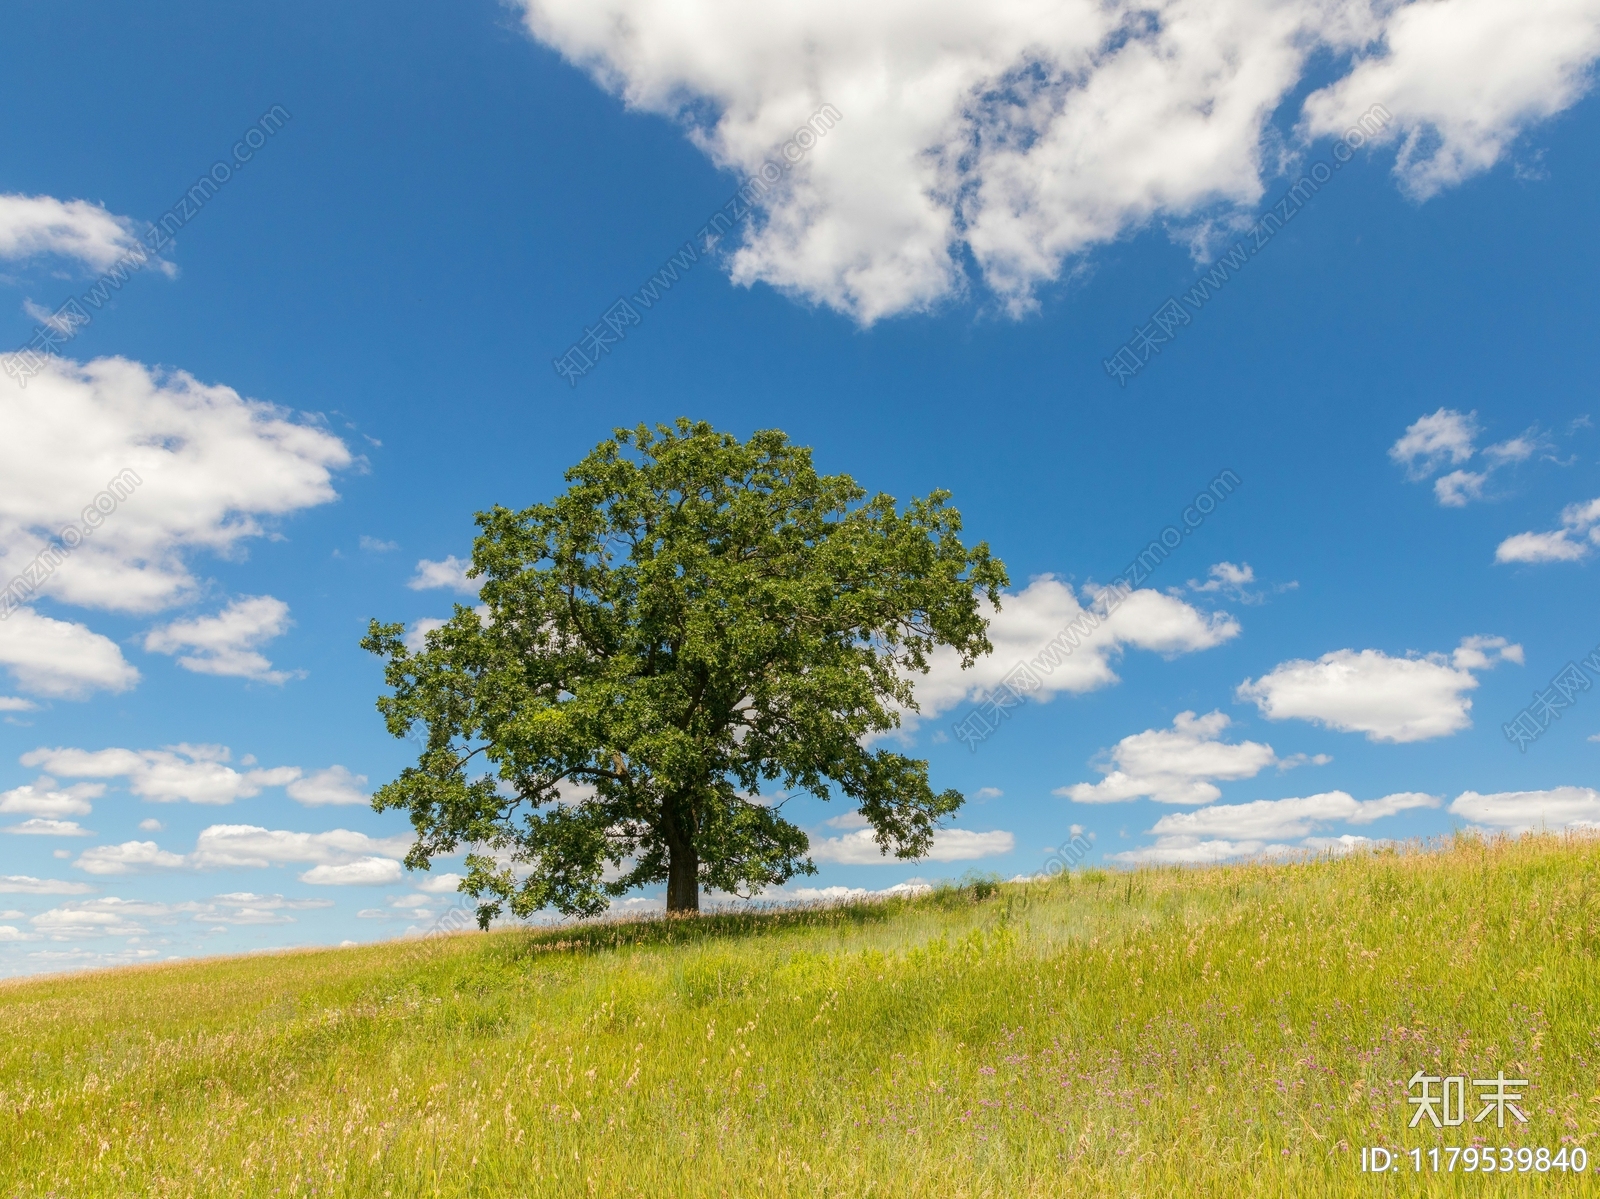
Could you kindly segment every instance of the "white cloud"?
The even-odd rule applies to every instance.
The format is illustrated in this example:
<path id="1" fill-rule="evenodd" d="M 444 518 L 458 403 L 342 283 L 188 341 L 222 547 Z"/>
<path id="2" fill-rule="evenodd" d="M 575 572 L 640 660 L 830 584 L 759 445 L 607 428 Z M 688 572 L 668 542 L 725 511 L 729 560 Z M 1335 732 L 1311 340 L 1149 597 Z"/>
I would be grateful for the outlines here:
<path id="1" fill-rule="evenodd" d="M 37 940 L 37 936 L 21 932 L 16 926 L 0 925 L 0 943 L 9 942 L 17 942 Z"/>
<path id="2" fill-rule="evenodd" d="M 975 798 L 982 800 L 994 799 L 1003 797 L 1004 793 L 1001 789 L 993 787 L 986 787 L 978 788 L 974 793 Z"/>
<path id="3" fill-rule="evenodd" d="M 1506 538 L 1497 548 L 1495 558 L 1497 562 L 1535 563 L 1582 560 L 1590 554 L 1595 544 L 1600 544 L 1600 497 L 1589 502 L 1570 505 L 1561 512 L 1561 528 L 1545 533 L 1526 532 Z"/>
<path id="4" fill-rule="evenodd" d="M 78 837 L 94 835 L 92 831 L 83 828 L 74 821 L 67 821 L 43 818 L 32 818 L 13 825 L 0 826 L 0 833 L 23 835 L 62 836 Z"/>
<path id="5" fill-rule="evenodd" d="M 268 829 L 250 825 L 212 825 L 200 832 L 191 862 L 199 868 L 258 867 L 291 863 L 342 865 L 376 856 L 400 858 L 408 851 L 412 843 L 410 836 L 375 838 L 351 830 L 337 829 L 321 833 L 307 833 Z"/>
<path id="6" fill-rule="evenodd" d="M 1222 592 L 1243 603 L 1250 604 L 1260 603 L 1264 597 L 1263 593 L 1249 591 L 1248 586 L 1256 582 L 1253 568 L 1247 563 L 1239 565 L 1224 560 L 1209 567 L 1207 580 L 1203 583 L 1190 579 L 1187 585 L 1191 590 L 1201 593 L 1211 593 Z"/>
<path id="7" fill-rule="evenodd" d="M 1482 498 L 1483 489 L 1489 478 L 1488 474 L 1457 470 L 1435 480 L 1434 488 L 1436 497 L 1441 506 L 1452 507 L 1465 507 L 1469 501 Z"/>
<path id="8" fill-rule="evenodd" d="M 4 194 L 0 196 L 0 258 L 14 260 L 46 255 L 74 258 L 97 271 L 105 270 L 140 245 L 133 220 L 112 214 L 102 206 L 83 200 L 64 201 L 45 195 Z"/>
<path id="9" fill-rule="evenodd" d="M 411 623 L 403 639 L 406 648 L 413 653 L 422 653 L 426 648 L 426 635 L 430 632 L 446 625 L 449 621 L 438 618 L 424 618 Z"/>
<path id="10" fill-rule="evenodd" d="M 184 919 L 214 927 L 210 931 L 226 931 L 227 926 L 255 926 L 294 923 L 291 911 L 331 907 L 331 900 L 290 900 L 279 894 L 264 895 L 247 892 L 236 892 L 214 896 L 208 900 L 191 900 L 172 904 L 112 897 L 65 904 L 31 919 L 35 929 L 59 942 L 104 935 L 139 937 L 149 932 L 142 921 L 171 924 Z"/>
<path id="11" fill-rule="evenodd" d="M 51 909 L 32 918 L 30 922 L 39 933 L 58 941 L 76 940 L 88 937 L 107 936 L 140 936 L 149 931 L 135 920 L 136 912 L 123 909 L 136 906 L 114 898 L 91 902 L 100 905 L 95 907 L 74 906 Z"/>
<path id="12" fill-rule="evenodd" d="M 1470 725 L 1471 701 L 1466 694 L 1479 685 L 1471 670 L 1488 668 L 1500 661 L 1521 662 L 1522 649 L 1499 638 L 1465 638 L 1451 658 L 1436 653 L 1421 657 L 1393 658 L 1380 651 L 1343 649 L 1326 654 L 1316 661 L 1294 660 L 1282 663 L 1258 680 L 1246 680 L 1238 689 L 1239 698 L 1253 701 L 1270 720 L 1303 719 L 1341 731 L 1365 733 L 1370 741 L 1399 743 L 1418 741 L 1452 734 Z"/>
<path id="13" fill-rule="evenodd" d="M 0 696 L 0 712 L 9 712 L 30 711 L 35 709 L 37 705 L 31 701 L 17 697 Z"/>
<path id="14" fill-rule="evenodd" d="M 1440 799 L 1423 793 L 1398 793 L 1362 803 L 1344 791 L 1333 791 L 1307 797 L 1259 801 L 1234 805 L 1216 805 L 1188 812 L 1170 814 L 1159 819 L 1150 832 L 1160 837 L 1190 838 L 1197 843 L 1206 838 L 1215 838 L 1262 841 L 1289 838 L 1302 838 L 1330 823 L 1367 824 L 1411 809 L 1440 807 Z"/>
<path id="15" fill-rule="evenodd" d="M 42 768 L 52 774 L 72 778 L 127 779 L 130 792 L 153 802 L 181 802 L 221 805 L 258 795 L 264 787 L 283 786 L 302 777 L 298 766 L 237 771 L 226 764 L 232 755 L 227 747 L 180 743 L 157 750 L 133 750 L 117 748 L 94 751 L 63 747 L 34 749 L 19 759 L 26 766 Z"/>
<path id="16" fill-rule="evenodd" d="M 315 885 L 381 885 L 399 881 L 402 876 L 401 863 L 393 859 L 380 857 L 368 857 L 336 865 L 319 865 L 299 875 L 300 882 Z"/>
<path id="17" fill-rule="evenodd" d="M 1085 588 L 1089 612 L 1070 586 L 1044 575 L 1018 594 L 1004 596 L 1000 612 L 983 604 L 994 652 L 963 671 L 955 651 L 940 646 L 929 657 L 929 675 L 915 677 L 915 692 L 924 720 L 958 705 L 964 699 L 1000 686 L 1016 665 L 1026 664 L 1039 684 L 1032 697 L 1046 702 L 1058 692 L 1081 693 L 1119 682 L 1111 664 L 1130 646 L 1170 656 L 1212 648 L 1238 635 L 1240 626 L 1226 613 L 1204 614 L 1173 596 L 1147 589 L 1133 591 L 1106 616 L 1109 593 Z M 1072 634 L 1062 635 L 1076 623 L 1080 630 L 1095 622 L 1072 647 Z M 905 728 L 915 727 L 919 714 L 907 714 Z"/>
<path id="18" fill-rule="evenodd" d="M 84 851 L 73 864 L 77 867 L 96 876 L 123 875 L 147 869 L 182 869 L 187 863 L 185 856 L 162 850 L 154 841 L 128 841 L 117 845 L 97 846 Z"/>
<path id="19" fill-rule="evenodd" d="M 6 395 L 5 436 L 0 446 L 0 575 L 16 574 L 67 527 L 82 528 L 84 509 L 104 493 L 111 511 L 52 572 L 42 593 L 69 603 L 122 611 L 151 612 L 188 598 L 198 589 L 185 558 L 198 550 L 238 557 L 249 540 L 269 532 L 271 519 L 336 499 L 330 473 L 353 463 L 341 440 L 275 406 L 242 398 L 229 387 L 202 384 L 182 371 L 163 374 L 122 358 L 105 358 L 82 364 L 52 357 L 43 372 Z"/>
<path id="20" fill-rule="evenodd" d="M 482 579 L 466 577 L 466 572 L 472 565 L 470 559 L 461 559 L 451 555 L 440 561 L 421 559 L 417 564 L 416 573 L 406 586 L 414 590 L 445 588 L 467 595 L 477 595 L 482 585 Z"/>
<path id="21" fill-rule="evenodd" d="M 1108 860 L 1133 864 L 1170 865 L 1202 865 L 1243 858 L 1298 860 L 1323 855 L 1344 855 L 1358 848 L 1389 844 L 1360 836 L 1346 834 L 1339 837 L 1307 837 L 1295 843 L 1268 842 L 1256 840 L 1230 841 L 1223 839 L 1201 840 L 1183 837 L 1161 837 L 1156 843 L 1136 849 L 1108 855 Z"/>
<path id="22" fill-rule="evenodd" d="M 1442 408 L 1415 421 L 1388 451 L 1391 459 L 1406 469 L 1408 477 L 1415 482 L 1428 477 L 1447 465 L 1460 467 L 1477 455 L 1483 464 L 1480 470 L 1456 469 L 1435 479 L 1433 489 L 1439 505 L 1446 507 L 1466 507 L 1470 502 L 1483 499 L 1489 482 L 1500 469 L 1528 460 L 1537 452 L 1552 448 L 1549 439 L 1536 426 L 1513 438 L 1484 447 L 1480 455 L 1475 442 L 1481 431 L 1474 412 L 1464 414 L 1452 409 Z"/>
<path id="23" fill-rule="evenodd" d="M 823 822 L 827 827 L 850 830 L 856 830 L 870 827 L 870 821 L 858 810 L 854 810 L 829 818 Z"/>
<path id="24" fill-rule="evenodd" d="M 94 888 L 88 884 L 73 881 L 44 879 L 23 875 L 2 875 L 0 879 L 0 893 L 43 895 L 59 895 L 82 894 L 92 892 Z"/>
<path id="25" fill-rule="evenodd" d="M 301 881 L 317 885 L 387 883 L 401 879 L 400 857 L 410 848 L 410 837 L 374 838 L 352 830 L 336 829 L 321 833 L 303 833 L 245 825 L 211 825 L 200 832 L 193 853 L 186 855 L 164 851 L 153 841 L 131 841 L 111 846 L 98 846 L 83 852 L 74 865 L 94 875 L 121 875 L 149 869 L 189 869 L 260 868 L 297 862 L 314 866 L 299 876 Z"/>
<path id="26" fill-rule="evenodd" d="M 1476 412 L 1465 413 L 1442 407 L 1432 414 L 1421 417 L 1406 429 L 1404 434 L 1390 447 L 1389 455 L 1392 460 L 1406 468 L 1409 478 L 1419 480 L 1432 474 L 1444 464 L 1459 465 L 1469 460 L 1475 452 L 1475 442 L 1480 430 L 1476 420 Z"/>
<path id="27" fill-rule="evenodd" d="M 163 831 L 165 826 L 160 821 L 150 817 L 139 822 L 138 826 L 140 830 L 150 832 L 156 832 Z"/>
<path id="28" fill-rule="evenodd" d="M 367 776 L 353 773 L 341 765 L 333 765 L 323 770 L 312 773 L 287 785 L 287 792 L 290 797 L 307 806 L 365 804 L 370 798 L 364 789 L 367 784 Z"/>
<path id="29" fill-rule="evenodd" d="M 1004 831 L 975 832 L 963 829 L 942 828 L 935 830 L 932 847 L 926 856 L 920 859 L 943 862 L 973 860 L 1011 852 L 1015 845 L 1014 834 Z M 870 827 L 840 836 L 812 842 L 809 852 L 815 861 L 849 865 L 902 864 L 913 859 L 903 859 L 882 852 Z"/>
<path id="30" fill-rule="evenodd" d="M 1451 803 L 1449 811 L 1476 824 L 1515 833 L 1543 830 L 1600 828 L 1600 792 L 1588 787 L 1565 786 L 1546 790 L 1482 794 L 1471 791 L 1464 792 Z"/>
<path id="31" fill-rule="evenodd" d="M 1520 644 L 1510 643 L 1504 637 L 1470 636 L 1463 639 L 1451 656 L 1450 661 L 1455 668 L 1469 670 L 1489 670 L 1502 661 L 1508 661 L 1521 666 L 1524 662 L 1524 651 Z"/>
<path id="32" fill-rule="evenodd" d="M 28 954 L 29 960 L 56 969 L 83 969 L 102 968 L 147 962 L 162 957 L 162 950 L 139 947 L 136 942 L 130 942 L 125 948 L 112 952 L 96 952 L 79 948 L 60 951 L 36 951 Z"/>
<path id="33" fill-rule="evenodd" d="M 1079 803 L 1111 803 L 1147 797 L 1161 803 L 1202 804 L 1217 799 L 1221 793 L 1211 780 L 1231 781 L 1253 777 L 1266 767 L 1280 764 L 1270 745 L 1248 741 L 1232 744 L 1219 740 L 1231 721 L 1218 710 L 1200 718 L 1190 710 L 1177 715 L 1171 729 L 1152 729 L 1123 738 L 1110 752 L 1108 763 L 1100 768 L 1107 776 L 1098 783 L 1080 783 L 1054 791 Z"/>
<path id="34" fill-rule="evenodd" d="M 750 901 L 761 904 L 778 903 L 834 903 L 876 898 L 909 897 L 930 893 L 933 889 L 930 884 L 916 880 L 908 880 L 882 889 L 874 889 L 837 885 L 819 888 L 802 886 L 767 889 L 753 897 L 753 901 L 713 899 L 709 907 L 737 909 Z"/>
<path id="35" fill-rule="evenodd" d="M 456 893 L 463 876 L 455 873 L 445 873 L 435 876 L 430 876 L 415 885 L 417 890 L 429 895 L 439 895 Z"/>
<path id="36" fill-rule="evenodd" d="M 387 541 L 364 534 L 359 537 L 359 545 L 362 550 L 370 552 L 381 553 L 389 552 L 399 548 L 399 544 L 394 541 Z"/>
<path id="37" fill-rule="evenodd" d="M 295 920 L 287 911 L 331 906 L 331 901 L 292 901 L 279 894 L 266 895 L 247 892 L 235 892 L 214 896 L 210 902 L 178 905 L 177 910 L 188 912 L 194 921 L 209 924 L 234 925 L 267 925 L 291 923 Z"/>
<path id="38" fill-rule="evenodd" d="M 61 789 L 55 789 L 54 779 L 40 778 L 35 784 L 20 786 L 0 794 L 0 814 L 20 814 L 53 817 L 89 814 L 93 810 L 89 800 L 97 798 L 105 792 L 104 784 L 79 784 Z"/>
<path id="39" fill-rule="evenodd" d="M 187 649 L 199 652 L 178 657 L 178 664 L 191 672 L 280 684 L 304 672 L 273 671 L 271 662 L 256 650 L 262 644 L 285 633 L 290 626 L 288 605 L 275 597 L 261 596 L 236 599 L 217 615 L 178 621 L 149 631 L 143 646 L 149 653 L 178 654 Z"/>
<path id="40" fill-rule="evenodd" d="M 1164 223 L 1185 236 L 1204 218 L 1226 219 L 1263 197 L 1263 175 L 1282 158 L 1269 122 L 1307 76 L 1367 50 L 1347 79 L 1314 93 L 1303 107 L 1303 132 L 1340 132 L 1379 99 L 1397 116 L 1402 180 L 1417 195 L 1492 164 L 1518 129 L 1575 101 L 1594 50 L 1594 0 L 1454 0 L 1392 5 L 1369 0 L 1150 0 L 998 0 L 985 4 L 885 0 L 866 8 L 833 0 L 777 0 L 758 9 L 732 0 L 520 0 L 529 29 L 638 109 L 667 115 L 689 127 L 691 140 L 719 166 L 747 178 L 823 104 L 843 117 L 766 196 L 764 215 L 743 227 L 730 267 L 736 283 L 763 282 L 870 322 L 893 313 L 924 309 L 966 289 L 965 258 L 1012 311 L 1025 310 L 1037 286 L 1058 277 L 1072 258 L 1132 230 Z"/>
<path id="41" fill-rule="evenodd" d="M 84 699 L 97 690 L 124 692 L 139 682 L 139 672 L 125 660 L 116 643 L 82 625 L 46 617 L 27 607 L 20 607 L 0 621 L 0 666 L 7 667 L 21 689 L 40 696 L 64 699 Z"/>
<path id="42" fill-rule="evenodd" d="M 1589 89 L 1589 65 L 1600 51 L 1600 10 L 1592 0 L 1541 0 L 1510 5 L 1499 0 L 1429 0 L 1396 5 L 1385 20 L 1382 50 L 1367 54 L 1345 77 L 1309 97 L 1304 108 L 1311 133 L 1339 133 L 1375 104 L 1382 104 L 1397 116 L 1377 140 L 1401 142 L 1395 171 L 1406 191 L 1420 200 L 1494 165 L 1520 131 L 1567 108 Z"/>

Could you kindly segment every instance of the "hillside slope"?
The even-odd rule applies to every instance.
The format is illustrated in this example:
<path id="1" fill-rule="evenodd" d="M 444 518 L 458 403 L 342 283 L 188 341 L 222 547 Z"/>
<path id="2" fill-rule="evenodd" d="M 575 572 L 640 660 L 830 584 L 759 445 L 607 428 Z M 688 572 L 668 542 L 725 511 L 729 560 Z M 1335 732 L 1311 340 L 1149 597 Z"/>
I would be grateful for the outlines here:
<path id="1" fill-rule="evenodd" d="M 1589 1176 L 1516 1169 L 1515 1147 L 1600 1151 L 1600 977 L 1600 842 L 1546 837 L 1291 865 L 1080 874 L 1044 883 L 969 887 L 912 900 L 803 912 L 492 934 L 21 981 L 0 987 L 0 1196 L 906 1196 L 1351 1194 L 1588 1191 Z M 1477 1092 L 1469 1092 L 1465 1126 L 1408 1130 L 1407 1080 L 1416 1073 L 1523 1079 L 1525 1123 L 1474 1122 Z M 1362 1149 L 1469 1146 L 1511 1147 L 1512 1176 L 1433 1173 L 1363 1174 Z"/>

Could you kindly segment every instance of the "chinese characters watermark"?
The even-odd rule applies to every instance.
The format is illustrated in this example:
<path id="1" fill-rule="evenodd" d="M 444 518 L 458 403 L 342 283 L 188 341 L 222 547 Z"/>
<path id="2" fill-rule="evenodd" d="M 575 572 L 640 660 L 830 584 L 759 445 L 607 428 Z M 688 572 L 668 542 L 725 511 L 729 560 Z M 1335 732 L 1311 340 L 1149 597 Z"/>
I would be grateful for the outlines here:
<path id="1" fill-rule="evenodd" d="M 91 308 L 97 311 L 137 272 L 153 261 L 160 262 L 157 252 L 169 245 L 173 234 L 187 224 L 236 172 L 252 159 L 265 142 L 292 118 L 282 105 L 274 105 L 232 145 L 233 163 L 220 159 L 145 232 L 144 245 L 137 245 L 98 277 L 97 282 L 80 297 L 69 299 L 54 311 L 44 314 L 28 343 L 10 355 L 0 355 L 0 367 L 22 387 L 43 370 L 48 356 L 58 356 L 61 348 L 92 322 Z"/>
<path id="2" fill-rule="evenodd" d="M 1181 513 L 1182 529 L 1170 524 L 1153 540 L 1062 630 L 1030 660 L 1020 661 L 1005 674 L 1001 685 L 976 698 L 977 708 L 951 726 L 956 739 L 976 752 L 978 745 L 989 738 L 1029 693 L 1044 689 L 1046 679 L 1096 630 L 1106 622 L 1147 576 L 1243 482 L 1233 470 L 1223 470 Z"/>
<path id="3" fill-rule="evenodd" d="M 1149 318 L 1148 323 L 1134 327 L 1133 337 L 1102 363 L 1108 375 L 1122 386 L 1160 352 L 1162 345 L 1174 340 L 1178 329 L 1193 322 L 1184 302 L 1198 312 L 1230 278 L 1230 270 L 1237 273 L 1303 206 L 1362 145 L 1394 119 L 1383 105 L 1374 105 L 1332 146 L 1333 167 L 1320 160 L 1312 166 L 1308 175 L 1302 175 L 1247 233 L 1247 241 L 1236 242 L 1225 257 L 1217 259 L 1206 274 L 1197 278 L 1182 302 L 1170 296 Z"/>
<path id="4" fill-rule="evenodd" d="M 1408 1126 L 1415 1129 L 1426 1116 L 1435 1127 L 1458 1126 L 1465 1123 L 1467 1107 L 1466 1098 L 1467 1077 L 1463 1076 L 1431 1076 L 1419 1069 L 1408 1082 L 1408 1091 L 1421 1090 L 1421 1094 L 1409 1096 L 1408 1102 L 1417 1108 Z M 1526 1123 L 1528 1118 L 1517 1105 L 1524 1098 L 1520 1091 L 1514 1092 L 1509 1088 L 1526 1088 L 1528 1080 L 1507 1079 L 1502 1069 L 1495 1078 L 1472 1080 L 1472 1087 L 1479 1089 L 1478 1101 L 1484 1105 L 1472 1121 L 1478 1124 L 1494 1114 L 1497 1128 L 1504 1128 L 1507 1111 L 1517 1122 Z M 1432 1091 L 1435 1086 L 1441 1087 L 1437 1095 Z"/>
<path id="5" fill-rule="evenodd" d="M 1591 689 L 1593 685 L 1588 675 L 1600 678 L 1600 645 L 1580 663 L 1570 661 L 1552 678 L 1545 689 L 1533 693 L 1533 703 L 1526 707 L 1510 722 L 1503 725 L 1503 734 L 1522 752 L 1561 716 L 1561 710 L 1574 704 L 1578 695 Z"/>
<path id="6" fill-rule="evenodd" d="M 843 117 L 832 104 L 824 104 L 778 151 L 782 166 L 768 159 L 733 195 L 698 232 L 693 240 L 687 241 L 630 297 L 619 297 L 602 315 L 598 324 L 586 327 L 582 337 L 553 362 L 554 371 L 574 388 L 625 336 L 628 329 L 642 323 L 641 309 L 647 312 L 699 259 L 700 251 L 709 251 L 723 235 L 750 214 L 756 201 L 774 187 Z"/>

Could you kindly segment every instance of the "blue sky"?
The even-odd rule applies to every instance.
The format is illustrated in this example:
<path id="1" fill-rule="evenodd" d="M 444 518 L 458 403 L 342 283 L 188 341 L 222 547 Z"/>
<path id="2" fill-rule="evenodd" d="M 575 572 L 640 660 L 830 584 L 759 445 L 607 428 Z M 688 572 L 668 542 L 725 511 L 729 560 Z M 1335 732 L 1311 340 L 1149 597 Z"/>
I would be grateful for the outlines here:
<path id="1" fill-rule="evenodd" d="M 887 4 L 868 20 L 828 5 L 751 11 L 716 0 L 542 3 L 169 10 L 158 20 L 102 4 L 14 6 L 12 37 L 27 46 L 0 83 L 0 339 L 17 348 L 120 258 L 253 129 L 251 158 L 176 217 L 177 235 L 39 363 L 14 356 L 0 387 L 0 580 L 25 579 L 0 629 L 0 971 L 11 973 L 399 935 L 432 922 L 454 898 L 398 871 L 408 823 L 362 801 L 409 760 L 375 714 L 381 666 L 356 646 L 368 619 L 437 620 L 471 594 L 427 583 L 469 552 L 476 509 L 549 499 L 566 468 L 617 426 L 689 415 L 741 435 L 774 425 L 815 450 L 819 465 L 901 498 L 941 486 L 1010 568 L 1015 594 L 995 620 L 996 658 L 968 676 L 936 666 L 909 744 L 970 801 L 928 862 L 873 861 L 841 806 L 795 801 L 821 870 L 794 886 L 876 889 L 975 869 L 1030 874 L 1080 826 L 1099 861 L 1205 861 L 1479 827 L 1510 830 L 1600 821 L 1596 777 L 1600 663 L 1521 751 L 1502 729 L 1594 649 L 1600 444 L 1593 345 L 1600 109 L 1587 93 L 1600 19 L 1592 1 L 1329 6 L 1217 2 L 1204 29 L 1177 4 L 1135 29 L 1102 5 L 1039 22 L 1016 2 L 972 12 Z M 1240 485 L 987 740 L 970 749 L 953 732 L 1012 665 L 1035 655 L 1225 469 Z M 1169 297 L 1181 297 L 1375 103 L 1391 118 L 1121 387 L 1103 365 Z M 576 387 L 551 364 L 688 241 L 701 257 Z M 732 192 L 827 104 L 839 115 L 745 221 L 710 248 L 694 239 Z M 127 466 L 142 479 L 46 578 L 26 583 L 26 567 Z"/>

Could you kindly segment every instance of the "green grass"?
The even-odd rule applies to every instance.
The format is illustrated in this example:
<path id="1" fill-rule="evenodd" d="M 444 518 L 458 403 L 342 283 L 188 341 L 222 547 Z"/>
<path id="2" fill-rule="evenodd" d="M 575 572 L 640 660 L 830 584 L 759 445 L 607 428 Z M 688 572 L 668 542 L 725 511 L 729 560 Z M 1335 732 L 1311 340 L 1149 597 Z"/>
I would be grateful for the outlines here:
<path id="1" fill-rule="evenodd" d="M 409 943 L 147 967 L 0 985 L 0 1196 L 15 1196 L 1094 1196 L 1588 1193 L 1589 1174 L 1425 1175 L 1359 1173 L 1361 1147 L 1499 1146 L 1586 1146 L 1600 1166 L 1600 841 L 1541 837 L 1287 865 L 1078 874 L 1044 883 L 956 888 L 918 899 L 821 910 L 468 935 Z M 1527 1126 L 1408 1130 L 1407 1080 L 1419 1067 L 1430 1073 L 1527 1077 Z"/>

